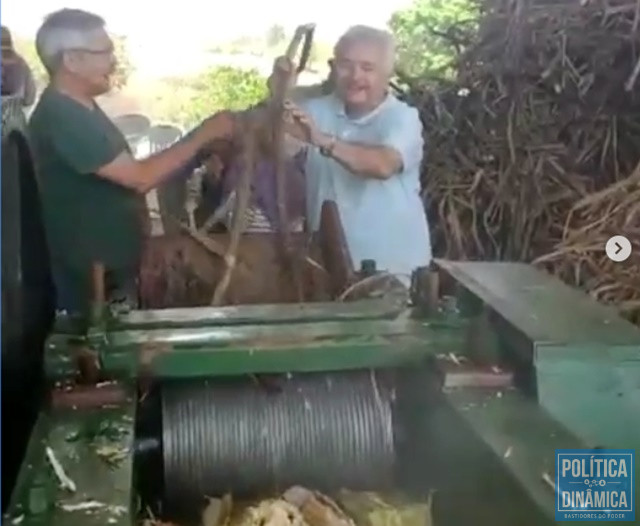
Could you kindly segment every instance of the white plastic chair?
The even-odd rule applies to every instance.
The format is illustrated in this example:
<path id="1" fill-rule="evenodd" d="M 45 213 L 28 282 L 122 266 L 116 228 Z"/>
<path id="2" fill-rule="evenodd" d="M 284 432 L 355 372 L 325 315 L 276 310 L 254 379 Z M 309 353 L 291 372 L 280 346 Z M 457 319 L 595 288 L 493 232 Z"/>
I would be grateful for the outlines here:
<path id="1" fill-rule="evenodd" d="M 166 233 L 176 231 L 176 225 L 170 218 L 176 219 L 182 222 L 189 220 L 188 215 L 185 207 L 187 195 L 186 181 L 183 179 L 174 179 L 166 182 L 156 190 L 156 198 L 162 223 L 163 231 Z M 182 130 L 178 126 L 167 124 L 158 124 L 151 127 L 148 132 L 150 154 L 156 153 L 169 147 L 181 138 L 183 134 Z"/>
<path id="2" fill-rule="evenodd" d="M 147 139 L 147 135 L 151 125 L 150 119 L 142 114 L 125 114 L 115 117 L 113 120 L 114 124 L 120 129 L 135 156 L 138 157 L 138 150 L 144 140 Z"/>
<path id="3" fill-rule="evenodd" d="M 178 126 L 167 124 L 157 124 L 149 128 L 147 133 L 150 146 L 150 153 L 155 153 L 164 149 L 170 146 L 181 138 L 183 134 L 182 130 Z"/>

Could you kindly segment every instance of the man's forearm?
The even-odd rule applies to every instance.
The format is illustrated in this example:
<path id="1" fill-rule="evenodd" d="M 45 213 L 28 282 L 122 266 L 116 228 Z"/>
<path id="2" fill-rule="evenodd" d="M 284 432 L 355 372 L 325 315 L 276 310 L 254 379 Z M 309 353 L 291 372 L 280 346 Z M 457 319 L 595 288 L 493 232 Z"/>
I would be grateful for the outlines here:
<path id="1" fill-rule="evenodd" d="M 393 149 L 383 146 L 374 146 L 348 142 L 333 138 L 324 134 L 317 145 L 330 151 L 330 157 L 343 165 L 346 169 L 355 174 L 378 179 L 385 179 L 400 171 L 402 167 L 402 162 L 399 155 Z"/>
<path id="2" fill-rule="evenodd" d="M 191 163 L 196 155 L 216 140 L 228 138 L 235 134 L 235 122 L 229 114 L 219 113 L 209 119 L 176 143 L 165 150 L 139 161 L 132 158 L 129 152 L 123 152 L 112 161 L 98 169 L 95 173 L 116 183 L 132 189 L 140 193 L 145 193 L 163 182 L 177 172 L 183 173 L 184 168 Z"/>
<path id="3" fill-rule="evenodd" d="M 195 170 L 202 165 L 211 154 L 213 150 L 207 145 L 198 149 L 194 155 L 189 158 L 185 164 L 181 165 L 179 169 L 171 174 L 169 177 L 179 177 L 183 176 L 187 177 Z M 185 141 L 192 140 L 192 134 L 187 134 L 186 136 L 180 139 L 180 141 Z"/>
<path id="4" fill-rule="evenodd" d="M 195 158 L 200 150 L 204 147 L 205 142 L 198 133 L 185 137 L 168 148 L 149 157 L 143 160 L 139 161 L 144 186 L 141 190 L 145 192 L 163 182 L 177 172 L 183 173 Z"/>

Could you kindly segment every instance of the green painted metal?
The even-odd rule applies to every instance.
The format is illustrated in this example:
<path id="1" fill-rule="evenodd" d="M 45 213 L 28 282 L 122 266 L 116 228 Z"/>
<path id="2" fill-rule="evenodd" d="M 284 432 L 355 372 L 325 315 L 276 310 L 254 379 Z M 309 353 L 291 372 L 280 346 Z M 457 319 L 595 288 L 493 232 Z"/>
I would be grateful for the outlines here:
<path id="1" fill-rule="evenodd" d="M 497 262 L 465 262 L 437 260 L 437 265 L 453 277 L 460 286 L 470 292 L 505 318 L 510 324 L 525 334 L 532 345 L 553 344 L 628 346 L 637 350 L 640 343 L 640 329 L 619 316 L 614 309 L 597 302 L 580 290 L 570 287 L 551 275 L 525 263 Z"/>
<path id="2" fill-rule="evenodd" d="M 3 519 L 3 524 L 19 524 L 23 526 L 102 526 L 106 525 L 123 526 L 133 524 L 136 507 L 131 453 L 134 437 L 135 404 L 132 400 L 127 406 L 87 411 L 61 411 L 45 410 L 40 416 L 34 428 L 20 474 L 7 513 Z M 46 447 L 49 447 L 65 473 L 75 484 L 75 492 L 62 488 L 46 455 Z"/>
<path id="3" fill-rule="evenodd" d="M 514 399 L 509 407 L 497 412 L 488 411 L 482 407 L 485 398 L 496 395 L 492 390 L 459 389 L 456 399 L 444 394 L 433 400 L 424 415 L 426 431 L 423 440 L 429 444 L 423 463 L 435 491 L 434 523 L 461 525 L 549 526 L 557 523 L 549 516 L 546 499 L 541 501 L 534 491 L 540 491 L 544 497 L 550 492 L 553 500 L 553 489 L 537 488 L 538 480 L 532 490 L 528 484 L 528 463 L 514 463 L 523 457 L 532 463 L 546 461 L 533 450 L 524 449 L 528 443 L 511 441 L 510 435 L 517 433 L 525 435 L 532 428 L 529 423 L 521 425 L 527 414 L 527 400 L 523 398 Z M 543 422 L 533 420 L 539 426 L 532 438 L 551 434 L 559 428 L 553 421 Z M 521 424 L 520 429 L 511 429 L 509 422 Z M 512 456 L 504 459 L 510 445 L 513 449 Z M 493 436 L 493 432 L 505 440 L 501 442 Z M 524 416 L 517 420 L 519 414 Z"/>
<path id="4" fill-rule="evenodd" d="M 452 353 L 490 362 L 502 356 L 529 367 L 534 376 L 535 397 L 511 391 L 461 389 L 445 393 L 414 419 L 429 428 L 432 465 L 415 461 L 417 471 L 433 468 L 442 498 L 437 516 L 445 523 L 462 523 L 534 526 L 553 524 L 553 490 L 541 479 L 544 470 L 554 479 L 553 457 L 555 448 L 603 447 L 640 449 L 640 330 L 618 317 L 614 312 L 538 270 L 524 264 L 437 261 L 441 269 L 453 277 L 458 287 L 457 301 L 428 319 L 420 319 L 412 309 L 392 301 L 374 300 L 343 304 L 277 305 L 165 310 L 111 314 L 87 334 L 80 332 L 71 319 L 60 318 L 47 344 L 46 367 L 49 379 L 70 377 L 76 370 L 72 346 L 87 343 L 97 350 L 104 373 L 117 378 L 133 378 L 149 372 L 163 378 L 240 375 L 250 373 L 304 372 L 422 365 L 430 355 Z M 67 428 L 112 418 L 105 412 L 45 413 L 40 419 L 27 457 L 35 469 L 23 468 L 11 511 L 14 518 L 25 511 L 25 498 L 47 485 L 34 479 L 33 473 L 44 473 L 43 440 L 59 445 Z M 66 446 L 63 463 L 69 464 L 69 474 L 82 480 L 91 469 L 105 479 L 86 484 L 98 497 L 132 509 L 133 485 L 130 462 L 103 476 L 89 447 Z M 70 513 L 53 508 L 44 515 L 32 515 L 25 524 L 69 524 Z M 111 476 L 127 487 L 121 495 L 109 494 Z M 417 400 L 430 396 L 418 381 Z M 132 520 L 132 515 L 116 518 L 118 525 Z M 133 417 L 132 407 L 115 411 Z M 56 501 L 65 495 L 54 488 Z M 41 522 L 46 514 L 53 522 Z"/>
<path id="5" fill-rule="evenodd" d="M 599 345 L 559 346 L 539 344 L 536 348 L 535 360 L 538 400 L 540 405 L 546 409 L 559 421 L 564 423 L 585 439 L 587 443 L 594 446 L 640 449 L 640 349 L 628 347 L 606 347 Z"/>
<path id="6" fill-rule="evenodd" d="M 149 330 L 114 333 L 101 356 L 102 368 L 114 377 L 136 377 L 143 368 L 161 377 L 221 376 L 254 373 L 301 372 L 339 370 L 396 366 L 420 361 L 428 355 L 454 352 L 459 354 L 464 344 L 464 332 L 450 328 L 433 328 L 415 323 L 410 331 L 404 323 L 389 327 L 393 331 L 385 332 L 381 326 L 354 324 L 339 325 L 317 324 L 258 328 L 254 326 L 190 330 L 182 334 L 178 331 Z M 73 373 L 76 367 L 69 344 L 52 337 L 46 359 L 48 376 L 59 379 Z M 150 342 L 167 344 L 154 350 Z"/>
<path id="7" fill-rule="evenodd" d="M 466 322 L 462 318 L 444 314 L 428 320 L 415 319 L 412 310 L 397 301 L 385 299 L 376 299 L 349 303 L 330 303 L 136 311 L 109 316 L 99 330 L 95 328 L 84 336 L 73 320 L 63 317 L 58 318 L 55 331 L 48 340 L 45 361 L 48 377 L 56 379 L 67 377 L 75 372 L 74 347 L 85 345 L 97 350 L 103 370 L 115 378 L 136 377 L 144 370 L 161 377 L 221 376 L 253 373 L 304 372 L 386 367 L 418 362 L 430 354 L 461 352 L 464 342 L 462 328 Z"/>
<path id="8" fill-rule="evenodd" d="M 406 306 L 398 302 L 385 299 L 373 299 L 346 303 L 320 303 L 273 305 L 257 305 L 214 307 L 201 307 L 186 309 L 171 309 L 140 311 L 134 311 L 123 314 L 112 322 L 112 327 L 120 329 L 129 328 L 139 329 L 192 327 L 205 326 L 235 325 L 288 323 L 394 319 L 405 310 Z"/>
<path id="9" fill-rule="evenodd" d="M 596 302 L 585 294 L 562 283 L 557 279 L 528 265 L 516 263 L 491 263 L 438 261 L 438 265 L 455 278 L 459 286 L 483 301 L 495 315 L 495 325 L 509 352 L 516 353 L 534 368 L 538 404 L 592 446 L 619 448 L 640 448 L 640 329 L 620 317 L 613 309 Z"/>
<path id="10" fill-rule="evenodd" d="M 444 394 L 444 407 L 453 409 L 467 426 L 467 435 L 479 438 L 489 449 L 504 471 L 512 477 L 513 485 L 521 489 L 535 505 L 540 515 L 533 520 L 525 521 L 536 525 L 555 524 L 555 489 L 545 478 L 555 482 L 555 449 L 585 449 L 591 446 L 570 432 L 536 403 L 533 399 L 527 398 L 515 390 L 495 391 L 476 389 L 455 389 Z M 509 502 L 505 502 L 504 496 L 498 493 L 487 497 L 494 501 L 484 503 L 498 515 L 509 507 Z M 599 520 L 598 524 L 611 526 L 620 522 Z M 577 521 L 571 523 L 582 526 L 594 523 L 586 521 Z M 640 497 L 640 491 L 636 483 L 635 501 Z M 456 452 L 449 451 L 455 462 Z M 442 441 L 449 441 L 449 437 L 441 437 Z M 513 524 L 524 524 L 520 519 Z"/>

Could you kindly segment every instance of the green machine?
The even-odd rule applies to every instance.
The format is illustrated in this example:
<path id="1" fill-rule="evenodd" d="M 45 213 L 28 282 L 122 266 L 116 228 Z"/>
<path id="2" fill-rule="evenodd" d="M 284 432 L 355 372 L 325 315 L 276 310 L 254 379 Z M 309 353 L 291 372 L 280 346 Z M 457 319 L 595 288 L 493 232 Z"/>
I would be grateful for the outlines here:
<path id="1" fill-rule="evenodd" d="M 46 376 L 54 386 L 34 428 L 4 523 L 25 525 L 136 524 L 140 507 L 151 506 L 159 513 L 183 513 L 199 496 L 231 491 L 242 494 L 258 494 L 299 482 L 330 491 L 338 485 L 398 491 L 424 496 L 433 489 L 435 524 L 554 525 L 555 448 L 636 448 L 640 443 L 640 331 L 605 307 L 526 264 L 436 261 L 431 268 L 415 272 L 410 305 L 396 299 L 375 298 L 351 302 L 114 312 L 87 334 L 75 334 L 61 316 L 45 347 Z M 80 368 L 95 384 L 75 384 Z M 77 354 L 79 341 L 94 352 Z"/>
<path id="2" fill-rule="evenodd" d="M 71 320 L 59 314 L 51 331 L 46 258 L 38 216 L 37 193 L 20 111 L 3 98 L 2 193 L 2 291 L 3 485 L 13 489 L 4 508 L 3 524 L 28 526 L 135 525 L 149 508 L 156 516 L 180 519 L 180 524 L 196 523 L 204 495 L 258 496 L 300 484 L 329 493 L 342 488 L 395 492 L 420 500 L 432 492 L 435 525 L 541 526 L 555 523 L 555 449 L 640 448 L 640 330 L 606 307 L 526 264 L 438 261 L 414 274 L 410 297 L 386 296 L 346 302 L 210 307 L 130 311 L 98 308 L 89 331 L 78 331 Z M 21 439 L 30 429 L 28 410 L 43 390 L 46 395 L 26 443 Z M 16 484 L 8 484 L 4 469 L 11 459 L 16 465 Z"/>

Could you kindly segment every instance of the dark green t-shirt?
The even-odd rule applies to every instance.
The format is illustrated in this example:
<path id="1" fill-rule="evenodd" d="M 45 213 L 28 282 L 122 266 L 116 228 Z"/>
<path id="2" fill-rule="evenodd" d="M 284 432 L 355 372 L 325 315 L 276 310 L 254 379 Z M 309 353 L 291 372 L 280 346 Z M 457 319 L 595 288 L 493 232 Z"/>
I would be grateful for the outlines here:
<path id="1" fill-rule="evenodd" d="M 45 224 L 52 258 L 55 264 L 70 271 L 84 273 L 89 270 L 93 262 L 101 261 L 108 270 L 130 269 L 136 266 L 140 255 L 142 240 L 141 213 L 144 199 L 132 190 L 96 175 L 98 169 L 112 161 L 129 147 L 122 134 L 97 105 L 90 109 L 48 86 L 32 115 L 28 126 L 40 183 Z"/>

